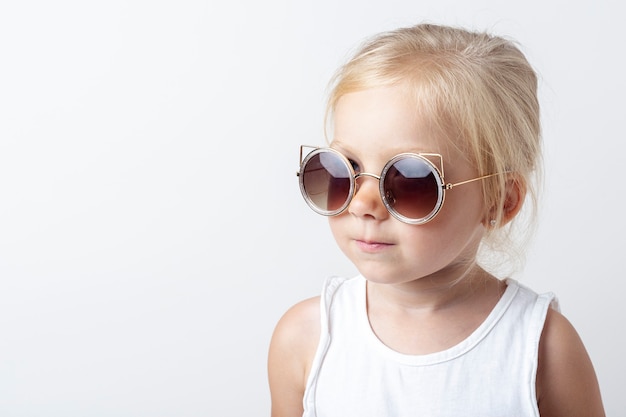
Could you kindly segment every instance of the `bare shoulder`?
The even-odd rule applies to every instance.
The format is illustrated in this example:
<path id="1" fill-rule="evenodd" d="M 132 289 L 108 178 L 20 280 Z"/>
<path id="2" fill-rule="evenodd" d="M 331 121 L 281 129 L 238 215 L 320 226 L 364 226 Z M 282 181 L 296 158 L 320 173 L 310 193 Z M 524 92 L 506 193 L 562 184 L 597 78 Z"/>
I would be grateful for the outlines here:
<path id="1" fill-rule="evenodd" d="M 319 340 L 320 326 L 320 297 L 316 296 L 302 301 L 289 308 L 281 318 L 277 324 L 273 334 L 270 349 L 288 349 L 292 352 L 301 355 L 311 351 L 315 351 Z"/>
<path id="2" fill-rule="evenodd" d="M 320 297 L 315 297 L 300 302 L 289 309 L 281 318 L 275 328 L 270 345 L 268 361 L 268 373 L 272 405 L 272 417 L 282 417 L 301 416 L 303 412 L 302 401 L 307 377 L 318 345 L 320 333 Z"/>
<path id="3" fill-rule="evenodd" d="M 541 417 L 548 417 L 584 417 L 604 417 L 605 415 L 597 379 L 592 363 L 581 339 L 571 323 L 562 314 L 550 308 L 547 315 L 539 347 L 539 360 L 537 376 L 537 399 Z"/>

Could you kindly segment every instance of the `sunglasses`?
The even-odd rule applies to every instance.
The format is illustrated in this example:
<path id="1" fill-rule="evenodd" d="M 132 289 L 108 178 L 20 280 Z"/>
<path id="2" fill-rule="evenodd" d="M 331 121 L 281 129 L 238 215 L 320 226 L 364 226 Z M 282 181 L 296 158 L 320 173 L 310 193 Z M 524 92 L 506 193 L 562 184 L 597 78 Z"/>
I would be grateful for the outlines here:
<path id="1" fill-rule="evenodd" d="M 424 224 L 433 219 L 442 208 L 445 198 L 445 192 L 457 186 L 492 177 L 501 174 L 491 174 L 455 183 L 444 183 L 443 155 L 426 153 L 404 153 L 397 155 L 386 163 L 380 175 L 362 172 L 355 172 L 352 162 L 339 152 L 331 148 L 320 148 L 303 145 L 300 148 L 300 169 L 298 173 L 300 189 L 307 204 L 317 213 L 327 216 L 334 216 L 343 212 L 349 205 L 358 188 L 356 180 L 361 177 L 370 177 L 378 180 L 380 195 L 386 208 L 391 215 L 404 223 L 417 225 Z M 439 169 L 430 159 L 438 159 Z M 305 154 L 305 149 L 313 149 L 309 153 Z"/>

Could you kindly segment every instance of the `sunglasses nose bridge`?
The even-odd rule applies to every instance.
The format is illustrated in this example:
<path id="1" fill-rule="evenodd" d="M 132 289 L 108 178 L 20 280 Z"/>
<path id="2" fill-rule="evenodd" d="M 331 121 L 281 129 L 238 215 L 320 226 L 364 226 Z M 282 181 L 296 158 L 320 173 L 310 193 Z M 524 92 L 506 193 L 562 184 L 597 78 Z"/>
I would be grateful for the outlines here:
<path id="1" fill-rule="evenodd" d="M 374 174 L 363 172 L 364 173 L 359 173 L 354 176 L 355 182 L 358 178 L 363 177 L 370 177 L 380 181 L 381 177 L 381 176 Z"/>
<path id="2" fill-rule="evenodd" d="M 360 178 L 365 177 L 369 177 L 379 182 L 379 185 L 382 177 L 379 175 L 374 174 L 365 172 L 360 172 L 362 173 L 358 173 L 353 176 L 354 186 L 354 195 L 358 191 L 360 187 L 357 181 Z"/>
<path id="3" fill-rule="evenodd" d="M 378 218 L 384 217 L 388 211 L 380 193 L 381 176 L 375 174 L 364 172 L 360 172 L 353 175 L 354 183 L 354 190 L 349 202 L 350 208 L 350 212 L 358 216 L 372 216 Z M 368 184 L 362 181 L 356 181 L 360 178 L 364 179 L 368 177 L 377 181 Z"/>

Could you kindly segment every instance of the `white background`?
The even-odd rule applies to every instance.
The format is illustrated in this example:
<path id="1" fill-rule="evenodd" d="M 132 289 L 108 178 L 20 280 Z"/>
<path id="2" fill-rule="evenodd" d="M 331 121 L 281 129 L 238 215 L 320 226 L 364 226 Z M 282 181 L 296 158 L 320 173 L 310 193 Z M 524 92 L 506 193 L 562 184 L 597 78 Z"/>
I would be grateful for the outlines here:
<path id="1" fill-rule="evenodd" d="M 283 311 L 298 300 L 317 294 L 325 276 L 355 272 L 334 245 L 324 219 L 313 214 L 301 199 L 297 185 L 298 144 L 322 144 L 322 119 L 327 80 L 353 47 L 375 32 L 426 21 L 484 29 L 517 39 L 540 75 L 546 152 L 547 184 L 540 226 L 525 269 L 517 278 L 538 291 L 555 291 L 561 300 L 562 310 L 580 332 L 596 367 L 608 415 L 624 413 L 626 377 L 624 329 L 624 169 L 625 28 L 620 2 L 608 0 L 590 2 L 531 0 L 522 2 L 446 0 L 256 1 L 213 2 L 199 1 L 8 1 L 0 5 L 0 415 L 4 417 L 57 416 L 265 416 L 270 414 L 265 362 L 272 329 Z"/>

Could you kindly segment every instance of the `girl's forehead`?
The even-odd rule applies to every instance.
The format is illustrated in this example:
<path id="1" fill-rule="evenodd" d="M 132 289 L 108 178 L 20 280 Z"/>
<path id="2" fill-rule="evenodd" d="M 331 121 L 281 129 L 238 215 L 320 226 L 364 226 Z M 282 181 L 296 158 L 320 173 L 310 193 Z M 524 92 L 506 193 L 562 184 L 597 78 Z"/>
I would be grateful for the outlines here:
<path id="1" fill-rule="evenodd" d="M 383 153 L 422 152 L 438 152 L 449 146 L 452 137 L 440 118 L 435 117 L 414 99 L 401 86 L 391 86 L 368 89 L 346 94 L 339 99 L 334 113 L 332 142 L 334 147 L 352 150 L 379 150 Z"/>
<path id="2" fill-rule="evenodd" d="M 423 125 L 427 118 L 424 109 L 413 100 L 401 89 L 397 87 L 379 87 L 345 94 L 338 101 L 334 113 L 335 127 L 340 129 L 346 127 L 353 129 L 361 128 L 370 130 L 374 127 L 381 128 L 394 128 L 399 129 L 405 127 L 413 128 L 417 123 Z"/>
<path id="3" fill-rule="evenodd" d="M 378 155 L 377 159 L 389 158 L 402 153 L 435 153 L 444 156 L 446 160 L 464 162 L 474 165 L 478 156 L 473 153 L 470 142 L 463 133 L 463 129 L 455 124 L 451 115 L 445 114 L 436 97 L 425 93 L 426 89 L 417 88 L 407 83 L 401 83 L 364 89 L 344 94 L 338 100 L 334 110 L 332 142 L 334 147 L 343 153 L 356 159 L 368 159 Z"/>

